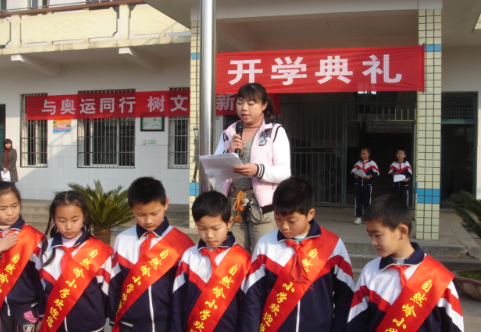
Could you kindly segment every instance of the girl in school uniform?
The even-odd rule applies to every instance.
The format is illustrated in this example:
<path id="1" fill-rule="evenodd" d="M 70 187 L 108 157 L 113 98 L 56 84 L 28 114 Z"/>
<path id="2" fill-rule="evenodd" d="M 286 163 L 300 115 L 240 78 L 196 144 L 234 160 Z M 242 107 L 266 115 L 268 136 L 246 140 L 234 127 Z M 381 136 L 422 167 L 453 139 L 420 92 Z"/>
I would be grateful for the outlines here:
<path id="1" fill-rule="evenodd" d="M 44 332 L 55 331 L 61 332 L 65 331 L 74 332 L 103 331 L 108 313 L 108 290 L 112 264 L 111 260 L 112 248 L 101 241 L 92 236 L 88 207 L 82 195 L 75 191 L 65 191 L 56 195 L 51 204 L 49 219 L 45 235 L 50 232 L 50 240 L 44 240 L 42 247 L 42 259 L 41 276 L 47 302 L 45 313 L 40 330 Z"/>
<path id="2" fill-rule="evenodd" d="M 355 212 L 356 218 L 353 224 L 361 224 L 362 211 L 366 209 L 371 203 L 372 189 L 373 179 L 379 176 L 379 170 L 377 165 L 374 161 L 370 159 L 371 149 L 366 147 L 360 149 L 360 159 L 353 167 L 351 173 L 355 179 L 355 186 L 354 190 L 355 196 Z M 362 174 L 361 176 L 357 174 Z"/>
<path id="3" fill-rule="evenodd" d="M 36 267 L 40 261 L 39 257 L 43 234 L 25 222 L 20 214 L 21 202 L 20 194 L 13 182 L 0 182 L 0 271 L 0 314 L 0 331 L 34 331 L 40 315 L 42 315 L 45 307 L 39 273 Z"/>

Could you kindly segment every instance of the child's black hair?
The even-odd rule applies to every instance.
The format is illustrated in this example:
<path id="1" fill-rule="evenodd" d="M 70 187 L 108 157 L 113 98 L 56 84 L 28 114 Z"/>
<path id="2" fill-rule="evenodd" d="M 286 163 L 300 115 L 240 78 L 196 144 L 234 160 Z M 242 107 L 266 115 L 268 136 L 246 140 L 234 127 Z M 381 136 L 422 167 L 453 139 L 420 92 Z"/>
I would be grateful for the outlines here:
<path id="1" fill-rule="evenodd" d="M 10 192 L 14 194 L 17 198 L 19 202 L 19 203 L 21 207 L 21 196 L 19 191 L 16 187 L 14 182 L 2 182 L 4 181 L 0 182 L 0 197 L 1 197 Z"/>
<path id="2" fill-rule="evenodd" d="M 371 152 L 371 151 L 370 147 L 366 146 L 364 146 L 359 149 L 359 154 L 363 151 L 361 150 L 366 150 L 370 156 Z"/>
<path id="3" fill-rule="evenodd" d="M 162 183 L 158 180 L 152 177 L 140 177 L 133 181 L 128 190 L 128 202 L 131 208 L 136 204 L 140 204 L 144 205 L 155 201 L 159 201 L 163 205 L 165 205 L 167 198 L 165 189 Z"/>
<path id="4" fill-rule="evenodd" d="M 292 177 L 281 182 L 276 189 L 273 195 L 273 206 L 275 213 L 285 216 L 298 212 L 299 213 L 307 216 L 309 212 L 314 206 L 314 194 L 312 186 L 305 180 L 296 177 Z"/>
<path id="5" fill-rule="evenodd" d="M 83 225 L 83 229 L 87 234 L 87 239 L 93 236 L 92 231 L 89 209 L 84 197 L 77 191 L 70 190 L 57 193 L 52 202 L 49 209 L 49 217 L 41 249 L 41 255 L 40 255 L 43 266 L 45 266 L 51 263 L 55 257 L 56 253 L 56 247 L 53 251 L 52 254 L 46 262 L 43 262 L 43 255 L 47 249 L 48 243 L 47 234 L 52 238 L 59 232 L 54 222 L 57 207 L 74 205 L 80 208 L 84 217 Z"/>
<path id="6" fill-rule="evenodd" d="M 397 229 L 402 223 L 408 227 L 408 234 L 410 234 L 412 227 L 412 220 L 411 213 L 408 207 L 398 196 L 389 194 L 376 198 L 366 210 L 362 217 L 362 222 L 379 222 L 393 231 Z"/>
<path id="7" fill-rule="evenodd" d="M 206 216 L 215 217 L 220 216 L 222 220 L 226 223 L 230 222 L 231 214 L 231 207 L 229 203 L 227 198 L 221 193 L 214 191 L 209 191 L 201 194 L 196 198 L 192 206 L 192 214 L 195 222 L 197 222 L 202 218 Z"/>

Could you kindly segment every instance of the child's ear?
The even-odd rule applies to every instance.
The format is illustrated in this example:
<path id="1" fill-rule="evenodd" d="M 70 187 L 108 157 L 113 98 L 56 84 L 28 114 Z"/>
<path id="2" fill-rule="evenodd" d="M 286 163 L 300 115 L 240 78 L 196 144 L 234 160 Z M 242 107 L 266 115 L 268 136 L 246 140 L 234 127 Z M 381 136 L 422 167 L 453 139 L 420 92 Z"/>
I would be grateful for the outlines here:
<path id="1" fill-rule="evenodd" d="M 314 218 L 315 214 L 315 209 L 311 208 L 313 209 L 310 209 L 307 215 L 308 221 L 310 221 Z"/>
<path id="2" fill-rule="evenodd" d="M 227 228 L 230 229 L 232 227 L 234 220 L 233 216 L 232 218 L 231 216 L 229 220 L 227 223 Z"/>
<path id="3" fill-rule="evenodd" d="M 409 229 L 407 225 L 402 224 L 398 226 L 398 229 L 400 233 L 400 239 L 402 240 L 406 238 L 406 237 L 409 238 Z"/>

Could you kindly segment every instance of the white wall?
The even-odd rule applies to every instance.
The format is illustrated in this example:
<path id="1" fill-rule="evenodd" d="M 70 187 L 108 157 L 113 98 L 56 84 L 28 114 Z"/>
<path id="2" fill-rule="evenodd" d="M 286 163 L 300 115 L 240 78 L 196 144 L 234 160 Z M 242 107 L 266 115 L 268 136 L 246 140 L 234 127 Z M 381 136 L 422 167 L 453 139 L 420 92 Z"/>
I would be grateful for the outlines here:
<path id="1" fill-rule="evenodd" d="M 73 120 L 71 133 L 53 133 L 52 121 L 48 121 L 48 168 L 20 168 L 20 122 L 21 94 L 46 93 L 50 95 L 76 94 L 82 90 L 131 89 L 138 91 L 150 91 L 167 90 L 171 87 L 189 87 L 189 62 L 187 56 L 186 59 L 163 59 L 163 70 L 159 72 L 148 71 L 132 63 L 123 61 L 114 61 L 95 63 L 82 63 L 74 65 L 64 65 L 61 77 L 49 77 L 22 67 L 2 69 L 2 80 L 0 92 L 0 104 L 6 104 L 6 137 L 11 138 L 19 156 L 17 163 L 19 178 L 18 186 L 24 199 L 52 200 L 54 191 L 68 190 L 67 184 L 71 182 L 92 186 L 94 180 L 100 180 L 106 190 L 122 185 L 127 188 L 134 179 L 141 176 L 154 176 L 163 182 L 172 204 L 188 204 L 189 188 L 188 169 L 177 170 L 168 168 L 168 120 L 164 132 L 140 132 L 140 120 L 136 118 L 135 147 L 135 169 L 99 168 L 77 168 L 77 121 Z M 149 139 L 157 140 L 157 145 L 143 145 L 143 141 Z"/>
<path id="2" fill-rule="evenodd" d="M 476 183 L 476 195 L 479 200 L 481 197 L 481 116 L 480 112 L 481 106 L 481 47 L 466 47 L 462 48 L 443 48 L 442 71 L 442 92 L 474 92 L 478 94 L 478 111 L 477 138 Z"/>

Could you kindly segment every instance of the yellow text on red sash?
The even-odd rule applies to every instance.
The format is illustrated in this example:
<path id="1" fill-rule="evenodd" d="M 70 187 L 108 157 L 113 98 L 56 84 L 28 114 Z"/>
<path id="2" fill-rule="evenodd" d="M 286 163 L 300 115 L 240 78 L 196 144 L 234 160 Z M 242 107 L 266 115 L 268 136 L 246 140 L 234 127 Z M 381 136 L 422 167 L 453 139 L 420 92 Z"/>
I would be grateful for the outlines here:
<path id="1" fill-rule="evenodd" d="M 55 284 L 47 301 L 47 305 L 43 323 L 42 321 L 41 332 L 48 331 L 56 331 L 72 308 L 96 274 L 99 269 L 112 253 L 112 249 L 97 239 L 90 238 L 79 250 L 75 256 L 70 260 L 67 267 Z"/>
<path id="2" fill-rule="evenodd" d="M 223 259 L 220 265 L 215 269 L 214 273 L 197 300 L 188 318 L 187 330 L 190 332 L 208 332 L 213 331 L 227 308 L 235 296 L 243 281 L 249 269 L 249 255 L 245 249 L 238 245 L 234 245 L 229 251 Z M 242 262 L 241 266 L 232 262 Z"/>
<path id="3" fill-rule="evenodd" d="M 293 262 L 292 257 L 280 272 L 274 286 L 268 296 L 265 304 L 261 318 L 261 323 L 259 329 L 260 332 L 277 331 L 282 324 L 320 273 L 337 244 L 339 238 L 335 234 L 328 231 L 321 227 L 321 236 L 312 239 L 299 250 L 299 254 L 304 258 L 301 260 L 304 269 L 308 275 L 309 283 L 299 283 L 292 279 L 290 273 Z"/>
<path id="4" fill-rule="evenodd" d="M 417 331 L 421 325 L 429 315 L 453 277 L 453 275 L 440 264 L 429 256 L 426 256 L 406 285 L 399 296 L 390 308 L 377 328 L 375 332 Z"/>

